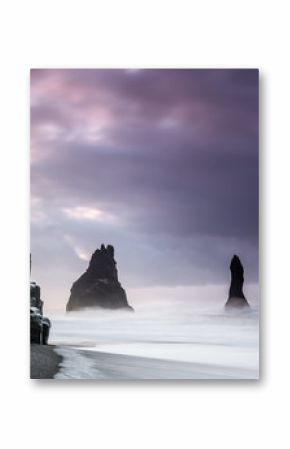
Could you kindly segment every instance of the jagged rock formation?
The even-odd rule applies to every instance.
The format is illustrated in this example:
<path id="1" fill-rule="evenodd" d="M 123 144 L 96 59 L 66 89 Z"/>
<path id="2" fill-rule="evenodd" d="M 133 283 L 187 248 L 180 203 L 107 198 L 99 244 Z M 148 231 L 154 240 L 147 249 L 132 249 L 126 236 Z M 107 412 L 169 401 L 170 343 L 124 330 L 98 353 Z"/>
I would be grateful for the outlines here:
<path id="1" fill-rule="evenodd" d="M 116 309 L 125 308 L 133 310 L 128 304 L 126 293 L 118 280 L 118 275 L 116 266 L 116 262 L 114 258 L 114 248 L 111 244 L 106 247 L 102 244 L 100 249 L 97 249 L 92 256 L 87 271 L 72 285 L 70 297 L 66 309 L 68 311 L 77 311 L 85 308 L 100 307 L 110 309 Z"/>
<path id="2" fill-rule="evenodd" d="M 238 256 L 234 255 L 231 261 L 230 267 L 231 275 L 231 283 L 229 291 L 229 297 L 225 305 L 226 308 L 237 308 L 250 307 L 245 297 L 243 292 L 244 274 L 244 270 L 240 260 Z"/>

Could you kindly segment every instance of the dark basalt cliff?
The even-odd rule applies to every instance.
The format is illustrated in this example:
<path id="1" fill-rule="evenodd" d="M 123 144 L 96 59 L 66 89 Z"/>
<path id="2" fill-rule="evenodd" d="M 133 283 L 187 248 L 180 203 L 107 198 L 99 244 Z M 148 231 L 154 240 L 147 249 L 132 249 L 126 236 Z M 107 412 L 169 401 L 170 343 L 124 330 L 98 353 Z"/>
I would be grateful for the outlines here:
<path id="1" fill-rule="evenodd" d="M 225 305 L 226 308 L 237 308 L 250 307 L 245 297 L 243 292 L 244 274 L 244 270 L 240 260 L 238 256 L 234 255 L 231 261 L 230 267 L 231 275 L 231 283 L 229 291 L 229 297 Z"/>
<path id="2" fill-rule="evenodd" d="M 116 266 L 116 262 L 114 258 L 114 248 L 111 244 L 106 247 L 102 244 L 100 249 L 97 249 L 92 256 L 87 270 L 78 280 L 73 283 L 69 300 L 66 307 L 66 311 L 75 311 L 87 308 L 101 307 L 108 309 L 116 309 L 125 308 L 133 310 L 128 304 L 126 293 L 118 280 L 118 275 Z"/>

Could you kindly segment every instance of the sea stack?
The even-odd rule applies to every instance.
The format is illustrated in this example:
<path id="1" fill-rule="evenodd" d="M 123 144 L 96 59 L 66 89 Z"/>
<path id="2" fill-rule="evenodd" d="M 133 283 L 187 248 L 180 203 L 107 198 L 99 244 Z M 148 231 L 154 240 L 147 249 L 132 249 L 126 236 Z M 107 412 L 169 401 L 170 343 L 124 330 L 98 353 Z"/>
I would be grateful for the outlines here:
<path id="1" fill-rule="evenodd" d="M 106 246 L 102 244 L 100 249 L 98 249 L 93 253 L 87 271 L 82 274 L 80 278 L 73 283 L 69 300 L 66 307 L 66 311 L 77 311 L 88 308 L 94 308 L 99 307 L 109 309 L 122 309 L 134 310 L 129 305 L 127 301 L 127 296 L 118 279 L 118 274 L 114 257 L 114 248 L 111 244 Z"/>
<path id="2" fill-rule="evenodd" d="M 234 255 L 231 261 L 230 267 L 231 275 L 231 283 L 229 291 L 229 297 L 224 307 L 228 309 L 233 308 L 239 308 L 250 307 L 245 297 L 243 292 L 244 274 L 244 269 L 242 264 L 238 256 Z"/>

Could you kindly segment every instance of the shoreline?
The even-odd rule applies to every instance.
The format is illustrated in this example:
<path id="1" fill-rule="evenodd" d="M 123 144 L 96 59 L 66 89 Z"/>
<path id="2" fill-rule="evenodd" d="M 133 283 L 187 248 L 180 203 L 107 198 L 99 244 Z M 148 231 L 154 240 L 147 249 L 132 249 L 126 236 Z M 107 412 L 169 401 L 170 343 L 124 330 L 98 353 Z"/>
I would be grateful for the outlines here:
<path id="1" fill-rule="evenodd" d="M 55 345 L 47 345 L 47 346 L 31 344 L 31 352 L 30 379 L 78 380 L 199 380 L 227 380 L 259 380 L 259 370 L 240 368 L 229 366 L 223 366 L 216 363 L 210 364 L 207 363 L 189 362 L 132 355 L 108 352 L 87 350 L 73 346 Z"/>
<path id="2" fill-rule="evenodd" d="M 55 352 L 56 345 L 46 345 L 30 344 L 30 379 L 54 379 L 54 376 L 58 373 L 60 369 L 60 365 L 62 361 L 62 357 Z"/>
<path id="3" fill-rule="evenodd" d="M 57 346 L 54 351 L 62 357 L 59 371 L 55 376 L 55 380 L 84 380 L 88 379 L 95 380 L 201 380 L 259 380 L 259 371 L 250 369 L 240 368 L 215 364 L 176 361 L 172 360 L 130 355 L 88 350 L 67 346 Z"/>

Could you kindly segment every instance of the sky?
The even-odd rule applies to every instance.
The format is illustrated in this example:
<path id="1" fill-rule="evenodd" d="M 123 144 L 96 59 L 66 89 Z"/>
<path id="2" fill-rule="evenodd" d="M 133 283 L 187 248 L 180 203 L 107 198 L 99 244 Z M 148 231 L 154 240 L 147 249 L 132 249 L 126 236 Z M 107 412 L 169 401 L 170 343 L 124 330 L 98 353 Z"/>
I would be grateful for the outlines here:
<path id="1" fill-rule="evenodd" d="M 42 288 L 42 294 L 47 308 L 65 308 L 71 285 L 86 269 L 91 255 L 102 243 L 114 245 L 120 282 L 128 292 L 153 289 L 208 288 L 230 284 L 229 262 L 233 254 L 238 254 L 244 266 L 246 284 L 258 284 L 258 155 L 258 71 L 253 69 L 147 69 L 143 70 L 95 69 L 32 69 L 31 74 L 31 233 L 32 277 Z"/>

